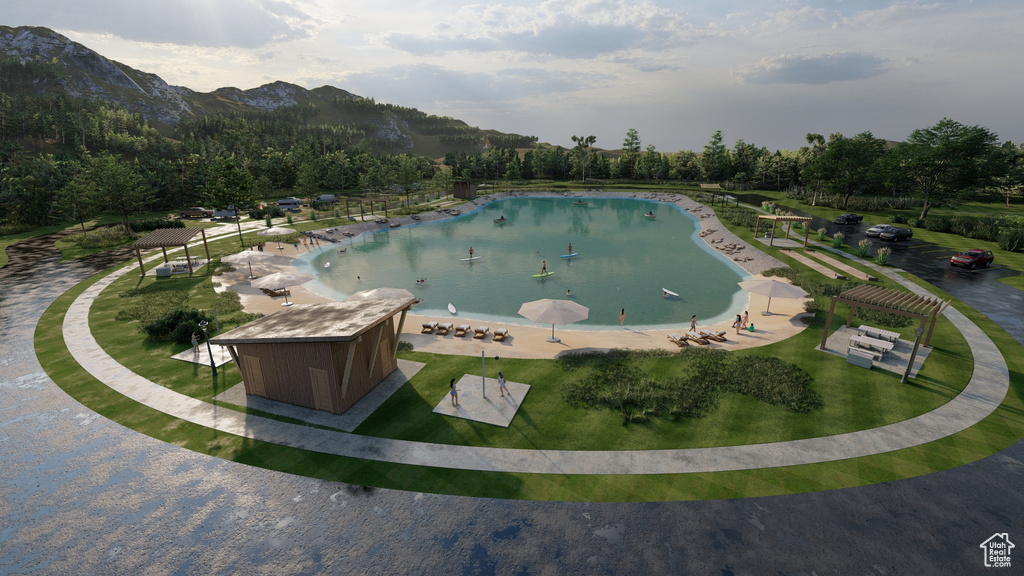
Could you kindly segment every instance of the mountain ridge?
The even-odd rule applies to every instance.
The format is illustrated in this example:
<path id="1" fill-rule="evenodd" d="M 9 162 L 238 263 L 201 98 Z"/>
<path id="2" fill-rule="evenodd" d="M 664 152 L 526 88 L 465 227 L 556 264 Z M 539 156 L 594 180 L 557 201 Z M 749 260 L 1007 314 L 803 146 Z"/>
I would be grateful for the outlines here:
<path id="1" fill-rule="evenodd" d="M 0 53 L 7 58 L 17 58 L 22 65 L 29 60 L 57 65 L 53 75 L 35 77 L 22 90 L 36 94 L 59 91 L 69 96 L 97 99 L 115 104 L 141 116 L 165 136 L 171 137 L 179 120 L 231 112 L 246 113 L 275 110 L 286 106 L 315 105 L 322 114 L 316 123 L 358 126 L 376 143 L 375 148 L 391 152 L 411 152 L 436 158 L 453 151 L 476 152 L 491 147 L 490 140 L 496 137 L 516 137 L 537 142 L 535 138 L 478 129 L 454 118 L 442 118 L 450 130 L 460 134 L 460 138 L 442 136 L 440 131 L 418 130 L 393 110 L 421 113 L 413 109 L 385 106 L 338 106 L 359 102 L 363 97 L 330 85 L 309 89 L 280 80 L 249 89 L 227 86 L 205 93 L 168 83 L 159 76 L 107 58 L 95 51 L 48 28 L 31 26 L 12 27 L 0 25 Z"/>

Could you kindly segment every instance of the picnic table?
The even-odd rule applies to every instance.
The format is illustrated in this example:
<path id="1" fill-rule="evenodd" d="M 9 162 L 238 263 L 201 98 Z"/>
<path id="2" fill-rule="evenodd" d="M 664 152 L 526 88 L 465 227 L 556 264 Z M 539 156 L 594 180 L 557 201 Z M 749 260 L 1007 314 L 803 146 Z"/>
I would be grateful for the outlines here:
<path id="1" fill-rule="evenodd" d="M 877 350 L 885 354 L 891 352 L 895 345 L 894 343 L 884 340 L 867 336 L 858 335 L 850 338 L 850 345 L 873 350 Z"/>
<path id="2" fill-rule="evenodd" d="M 865 325 L 860 325 L 858 328 L 858 335 L 862 335 L 884 340 L 895 343 L 899 339 L 900 335 L 898 332 L 890 331 Z"/>

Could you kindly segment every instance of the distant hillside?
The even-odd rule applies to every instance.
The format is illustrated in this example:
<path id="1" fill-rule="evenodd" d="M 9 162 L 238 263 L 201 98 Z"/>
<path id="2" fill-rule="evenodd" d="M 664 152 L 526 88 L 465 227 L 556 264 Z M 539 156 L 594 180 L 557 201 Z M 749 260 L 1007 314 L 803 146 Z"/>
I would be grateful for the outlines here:
<path id="1" fill-rule="evenodd" d="M 280 81 L 247 90 L 230 87 L 221 88 L 209 93 L 196 92 L 186 87 L 169 85 L 157 75 L 137 70 L 102 55 L 47 28 L 0 26 L 0 53 L 8 60 L 15 59 L 22 64 L 23 74 L 0 77 L 0 86 L 4 91 L 28 95 L 61 92 L 69 96 L 97 99 L 119 105 L 140 115 L 165 136 L 173 137 L 175 124 L 181 119 L 194 119 L 209 115 L 267 111 L 289 106 L 313 106 L 318 111 L 312 123 L 355 127 L 367 136 L 368 143 L 375 151 L 393 153 L 409 152 L 438 159 L 449 152 L 478 152 L 494 146 L 524 148 L 536 143 L 536 138 L 480 129 L 453 118 L 432 116 L 411 108 L 379 103 L 332 86 L 324 86 L 311 90 Z"/>

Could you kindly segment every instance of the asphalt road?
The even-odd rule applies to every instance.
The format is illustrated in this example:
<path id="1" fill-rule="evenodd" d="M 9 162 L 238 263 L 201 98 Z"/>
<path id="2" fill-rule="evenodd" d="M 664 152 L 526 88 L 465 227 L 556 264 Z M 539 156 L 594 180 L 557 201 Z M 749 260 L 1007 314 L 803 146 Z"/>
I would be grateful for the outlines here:
<path id="1" fill-rule="evenodd" d="M 104 419 L 65 395 L 42 371 L 32 349 L 33 330 L 46 306 L 104 262 L 59 264 L 43 243 L 0 274 L 0 574 L 535 574 L 917 574 L 1024 574 L 1024 552 L 1019 552 L 1011 568 L 984 568 L 981 543 L 1001 532 L 1024 551 L 1024 441 L 977 463 L 940 473 L 887 484 L 809 494 L 735 500 L 657 503 L 562 503 L 489 500 L 376 489 L 297 477 L 208 457 L 144 436 Z"/>

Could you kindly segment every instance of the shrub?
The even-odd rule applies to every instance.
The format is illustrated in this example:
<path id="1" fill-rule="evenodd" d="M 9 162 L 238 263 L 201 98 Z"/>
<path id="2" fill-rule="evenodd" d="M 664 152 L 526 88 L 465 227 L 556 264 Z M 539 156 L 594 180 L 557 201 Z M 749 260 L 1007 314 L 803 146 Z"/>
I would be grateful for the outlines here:
<path id="1" fill-rule="evenodd" d="M 887 247 L 881 247 L 876 253 L 875 259 L 876 263 L 883 266 L 888 264 L 889 258 L 891 254 L 891 248 Z"/>
<path id="2" fill-rule="evenodd" d="M 256 220 L 270 218 L 278 218 L 283 216 L 284 214 L 280 208 L 275 206 L 276 207 L 263 208 L 259 208 L 252 210 L 248 213 L 251 219 Z"/>
<path id="3" fill-rule="evenodd" d="M 869 256 L 872 243 L 869 239 L 863 239 L 859 241 L 856 251 L 857 255 L 863 258 Z"/>
<path id="4" fill-rule="evenodd" d="M 68 236 L 66 240 L 73 243 L 79 247 L 85 249 L 99 249 L 119 246 L 138 238 L 137 234 L 123 225 L 118 225 L 99 228 L 90 232 L 81 232 Z"/>
<path id="5" fill-rule="evenodd" d="M 889 327 L 902 327 L 911 325 L 915 321 L 910 317 L 881 310 L 865 309 L 858 309 L 857 315 L 871 325 L 881 325 Z"/>
<path id="6" fill-rule="evenodd" d="M 160 218 L 152 218 L 150 219 L 139 220 L 129 223 L 132 231 L 137 232 L 150 231 L 158 229 L 185 228 L 185 222 L 177 219 L 173 220 L 169 220 Z"/>
<path id="7" fill-rule="evenodd" d="M 265 218 L 265 224 L 267 228 L 271 228 L 272 226 L 272 222 L 271 217 L 272 216 L 268 215 Z"/>
<path id="8" fill-rule="evenodd" d="M 844 244 L 845 235 L 841 232 L 836 232 L 832 238 L 832 246 L 835 248 L 841 248 Z"/>
<path id="9" fill-rule="evenodd" d="M 998 235 L 998 244 L 1001 249 L 1007 251 L 1012 252 L 1017 250 L 1024 246 L 1024 228 L 1018 227 L 1011 227 L 1001 229 Z"/>
<path id="10" fill-rule="evenodd" d="M 396 348 L 398 352 L 412 352 L 414 349 L 414 345 L 410 342 L 403 340 L 399 340 Z"/>
<path id="11" fill-rule="evenodd" d="M 753 210 L 745 208 L 729 207 L 724 207 L 717 210 L 719 218 L 735 226 L 742 226 L 752 231 L 756 225 L 758 213 Z"/>
<path id="12" fill-rule="evenodd" d="M 929 215 L 924 219 L 923 226 L 927 230 L 935 232 L 950 232 L 951 228 L 950 220 L 947 217 L 938 215 Z"/>
<path id="13" fill-rule="evenodd" d="M 159 290 L 129 289 L 118 294 L 120 298 L 130 299 L 116 315 L 116 319 L 121 322 L 137 321 L 143 324 L 150 323 L 173 310 L 180 308 L 188 300 L 188 293 L 184 290 Z"/>
<path id="14" fill-rule="evenodd" d="M 918 228 L 923 228 L 925 225 L 924 220 L 918 217 L 910 217 L 906 219 L 906 224 L 911 227 Z"/>
<path id="15" fill-rule="evenodd" d="M 209 322 L 213 320 L 203 312 L 192 308 L 178 308 L 148 323 L 143 325 L 143 330 L 151 340 L 158 341 L 170 340 L 177 343 L 189 343 L 193 332 L 200 333 L 199 323 L 203 321 Z"/>
<path id="16" fill-rule="evenodd" d="M 905 215 L 899 213 L 891 215 L 889 219 L 891 223 L 896 224 L 906 224 L 908 219 Z"/>
<path id="17" fill-rule="evenodd" d="M 725 389 L 751 396 L 770 405 L 782 407 L 793 412 L 804 413 L 823 407 L 822 397 L 817 392 L 808 388 L 813 381 L 810 375 L 797 366 L 775 357 L 744 356 L 738 358 L 732 363 L 730 376 L 725 379 Z"/>
<path id="18" fill-rule="evenodd" d="M 820 228 L 816 230 L 817 236 L 817 240 L 822 241 L 824 241 L 827 237 L 827 230 L 824 228 Z"/>
<path id="19" fill-rule="evenodd" d="M 293 224 L 293 218 L 291 214 L 289 214 L 286 216 L 286 220 L 288 224 Z"/>
<path id="20" fill-rule="evenodd" d="M 318 217 L 316 212 L 311 210 L 310 215 L 311 220 L 316 221 Z"/>
<path id="21" fill-rule="evenodd" d="M 30 224 L 15 224 L 4 224 L 0 225 L 0 236 L 13 235 L 31 231 L 35 229 L 35 226 Z"/>

